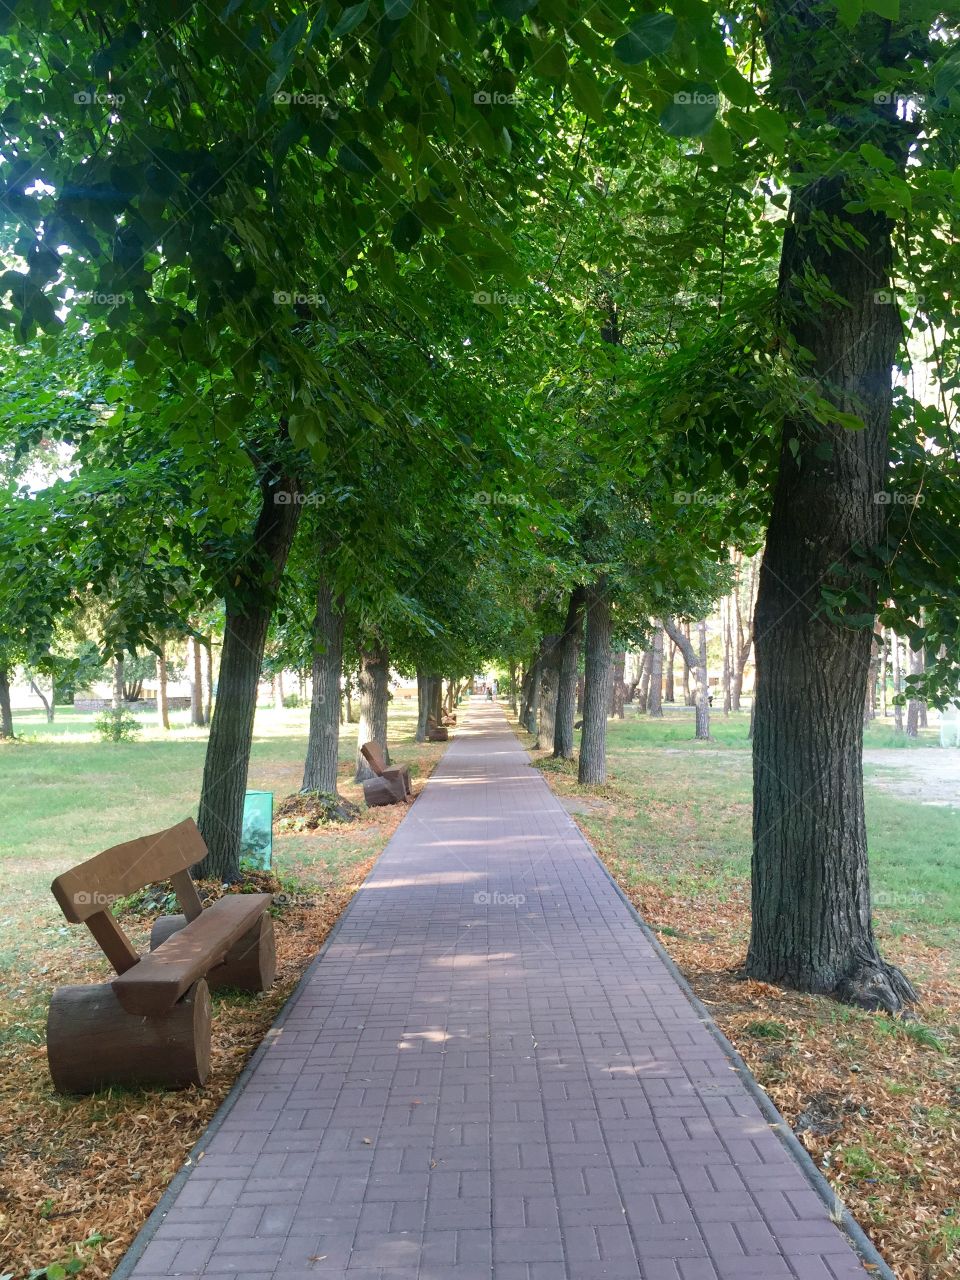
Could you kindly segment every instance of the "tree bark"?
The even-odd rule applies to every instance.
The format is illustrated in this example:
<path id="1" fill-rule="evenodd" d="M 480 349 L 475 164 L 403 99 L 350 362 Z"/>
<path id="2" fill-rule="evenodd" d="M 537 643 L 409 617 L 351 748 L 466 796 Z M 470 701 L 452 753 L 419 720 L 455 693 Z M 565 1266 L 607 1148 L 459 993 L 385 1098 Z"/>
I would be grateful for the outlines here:
<path id="1" fill-rule="evenodd" d="M 168 691 L 168 676 L 165 647 L 161 644 L 157 661 L 158 681 L 158 709 L 161 725 L 164 730 L 170 731 Z"/>
<path id="2" fill-rule="evenodd" d="M 619 650 L 613 654 L 612 665 L 612 673 L 609 711 L 611 715 L 619 719 L 624 720 L 626 654 L 625 650 Z"/>
<path id="3" fill-rule="evenodd" d="M 416 671 L 417 685 L 417 698 L 418 714 L 415 741 L 419 743 L 427 742 L 427 721 L 429 713 L 429 687 L 430 677 L 424 668 L 418 667 Z"/>
<path id="4" fill-rule="evenodd" d="M 342 595 L 335 598 L 331 587 L 325 579 L 321 579 L 317 592 L 313 632 L 312 691 L 306 758 L 301 790 L 319 792 L 335 796 L 337 792 L 340 712 L 340 679 L 342 667 L 344 630 L 344 601 Z"/>
<path id="5" fill-rule="evenodd" d="M 647 713 L 650 718 L 663 718 L 662 696 L 664 643 L 664 633 L 661 627 L 657 626 L 654 631 L 651 643 L 650 656 L 650 674 L 647 698 Z"/>
<path id="6" fill-rule="evenodd" d="M 681 655 L 684 659 L 683 676 L 684 706 L 695 706 L 695 695 L 691 687 L 691 674 L 693 669 L 687 660 L 686 655 L 686 650 L 681 648 Z M 689 646 L 690 643 L 690 630 L 689 623 L 685 623 L 683 629 L 683 634 Z"/>
<path id="7" fill-rule="evenodd" d="M 387 740 L 389 669 L 389 656 L 385 645 L 377 641 L 361 651 L 360 684 L 360 717 L 358 730 L 355 781 L 363 781 L 375 776 L 367 761 L 360 753 L 360 746 L 369 741 L 373 741 L 381 748 L 385 763 L 390 764 Z M 433 695 L 436 700 L 434 714 L 439 725 L 440 719 L 440 708 L 437 704 L 442 700 L 442 678 L 436 677 Z"/>
<path id="8" fill-rule="evenodd" d="M 275 710 L 280 711 L 284 710 L 284 697 L 282 671 L 277 669 L 273 679 L 273 690 L 274 706 Z"/>
<path id="9" fill-rule="evenodd" d="M 850 586 L 875 610 L 876 587 L 863 569 L 855 549 L 883 543 L 886 507 L 873 498 L 886 487 L 893 367 L 901 330 L 899 309 L 885 301 L 893 257 L 888 217 L 872 210 L 850 211 L 858 189 L 836 165 L 830 174 L 793 189 L 781 256 L 779 299 L 786 351 L 807 354 L 799 373 L 811 375 L 817 394 L 862 420 L 862 430 L 816 420 L 798 407 L 783 423 L 779 467 L 761 570 L 755 624 L 757 677 L 754 743 L 754 811 L 752 929 L 746 970 L 752 978 L 894 1011 L 916 996 L 906 979 L 881 960 L 872 932 L 862 780 L 862 720 L 872 630 L 845 626 L 824 616 L 822 586 Z M 835 39 L 813 0 L 774 0 L 767 36 L 774 90 L 802 101 L 822 90 L 810 76 L 817 39 Z M 872 143 L 895 153 L 903 146 L 895 106 L 874 106 Z M 866 43 L 885 25 L 869 21 L 859 28 Z M 858 118 L 848 146 L 856 155 L 863 127 Z M 820 281 L 816 306 L 808 298 L 810 280 Z M 844 112 L 837 107 L 838 128 L 844 128 Z"/>
<path id="10" fill-rule="evenodd" d="M 586 628 L 584 705 L 578 769 L 578 783 L 599 785 L 606 781 L 606 726 L 611 677 L 611 653 L 612 620 L 608 580 L 602 575 L 595 584 L 586 588 L 585 597 Z"/>
<path id="11" fill-rule="evenodd" d="M 534 661 L 530 671 L 530 677 L 525 716 L 523 722 L 523 726 L 529 734 L 537 735 L 538 730 L 538 718 L 540 698 L 540 687 L 543 665 L 541 649 Z"/>
<path id="12" fill-rule="evenodd" d="M 539 668 L 539 705 L 537 711 L 537 739 L 534 745 L 535 749 L 553 750 L 558 696 L 560 654 L 558 645 L 561 638 L 557 635 L 549 635 L 543 638 Z"/>
<path id="13" fill-rule="evenodd" d="M 203 709 L 203 691 L 201 653 L 199 642 L 195 636 L 191 636 L 188 642 L 190 650 L 191 676 L 190 686 L 191 692 L 191 723 L 196 726 L 201 726 L 205 724 Z"/>
<path id="14" fill-rule="evenodd" d="M 644 714 L 647 710 L 649 701 L 650 681 L 652 658 L 650 649 L 643 652 L 641 667 L 641 672 L 639 686 L 637 694 L 637 703 L 639 711 Z"/>
<path id="15" fill-rule="evenodd" d="M 123 653 L 115 655 L 114 664 L 112 699 L 113 711 L 118 714 L 124 709 L 125 702 L 124 697 L 124 664 Z"/>
<path id="16" fill-rule="evenodd" d="M 583 620 L 584 588 L 579 586 L 571 592 L 564 628 L 559 641 L 559 672 L 553 754 L 555 758 L 572 759 L 574 755 L 574 723 L 576 716 L 577 673 Z"/>
<path id="17" fill-rule="evenodd" d="M 926 708 L 922 700 L 911 697 L 907 703 L 906 733 L 908 737 L 917 738 L 921 720 L 921 713 Z M 924 655 L 922 646 L 919 650 L 914 650 L 911 645 L 908 650 L 909 660 L 909 674 L 915 676 L 922 675 L 924 671 Z"/>
<path id="18" fill-rule="evenodd" d="M 303 507 L 295 500 L 283 504 L 274 502 L 274 488 L 282 489 L 295 499 L 301 489 L 296 475 L 265 475 L 260 483 L 261 507 L 248 552 L 232 570 L 230 580 L 235 586 L 226 602 L 226 617 L 218 684 L 218 693 L 207 746 L 198 818 L 198 825 L 209 851 L 195 869 L 196 876 L 230 883 L 240 879 L 239 860 L 243 810 L 259 682 L 267 633 L 276 595 Z"/>
<path id="19" fill-rule="evenodd" d="M 729 715 L 732 707 L 732 642 L 730 618 L 731 606 L 730 600 L 725 600 L 722 606 L 721 614 L 723 629 L 723 653 L 722 676 L 723 712 L 725 716 Z"/>
<path id="20" fill-rule="evenodd" d="M 899 696 L 903 690 L 903 680 L 900 643 L 899 636 L 891 630 L 892 679 L 893 683 L 895 732 L 899 734 L 904 732 L 903 708 Z"/>
<path id="21" fill-rule="evenodd" d="M 34 678 L 31 677 L 29 682 L 32 690 L 41 701 L 44 708 L 46 721 L 52 724 L 54 720 L 53 703 L 53 694 L 52 692 L 49 700 L 39 687 Z"/>
<path id="22" fill-rule="evenodd" d="M 213 692 L 213 665 L 212 638 L 208 636 L 203 638 L 202 642 L 205 658 L 204 688 L 205 692 L 204 699 L 204 713 L 205 723 L 209 726 L 212 716 Z"/>
<path id="23" fill-rule="evenodd" d="M 10 675 L 8 667 L 0 666 L 0 738 L 10 739 L 14 737 L 14 729 L 10 693 Z"/>
<path id="24" fill-rule="evenodd" d="M 669 650 L 669 656 L 665 665 L 664 701 L 673 704 L 675 700 L 674 669 L 675 658 L 677 651 L 676 646 L 671 640 Z"/>
<path id="25" fill-rule="evenodd" d="M 695 716 L 695 738 L 705 740 L 709 738 L 709 702 L 707 664 L 706 623 L 704 618 L 698 625 L 698 650 L 694 649 L 691 641 L 677 625 L 672 618 L 663 618 L 663 627 L 680 651 L 684 659 L 686 670 L 695 672 L 696 687 L 694 696 Z"/>

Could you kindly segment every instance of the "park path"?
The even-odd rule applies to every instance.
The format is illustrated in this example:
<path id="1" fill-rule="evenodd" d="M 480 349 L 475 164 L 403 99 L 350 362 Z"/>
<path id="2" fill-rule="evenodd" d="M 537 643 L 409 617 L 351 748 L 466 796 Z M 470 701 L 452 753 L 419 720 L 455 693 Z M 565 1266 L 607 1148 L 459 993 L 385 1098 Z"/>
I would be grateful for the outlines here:
<path id="1" fill-rule="evenodd" d="M 727 1056 L 623 902 L 588 844 L 520 747 L 498 706 L 473 703 L 446 754 L 342 920 L 332 940 L 264 1043 L 232 1105 L 207 1137 L 204 1156 L 174 1188 L 159 1227 L 154 1220 L 117 1274 L 135 1278 L 216 1276 L 220 1280 L 689 1280 L 861 1280 L 867 1274 L 789 1150 L 779 1140 Z"/>

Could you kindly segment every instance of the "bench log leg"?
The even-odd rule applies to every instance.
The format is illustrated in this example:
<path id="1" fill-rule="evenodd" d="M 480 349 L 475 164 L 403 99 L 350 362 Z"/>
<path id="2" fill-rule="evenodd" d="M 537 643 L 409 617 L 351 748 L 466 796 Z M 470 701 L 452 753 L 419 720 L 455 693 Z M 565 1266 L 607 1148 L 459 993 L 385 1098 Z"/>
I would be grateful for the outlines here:
<path id="1" fill-rule="evenodd" d="M 392 780 L 385 777 L 376 777 L 363 783 L 364 801 L 370 807 L 377 807 L 399 803 L 403 803 L 406 797 L 406 792 L 402 779 Z"/>
<path id="2" fill-rule="evenodd" d="M 150 1017 L 128 1014 L 121 1006 L 110 985 L 63 986 L 53 992 L 47 1022 L 47 1057 L 54 1085 L 59 1094 L 85 1094 L 113 1085 L 132 1086 L 155 1085 L 176 1088 L 205 1084 L 210 1072 L 211 1038 L 211 1000 L 206 982 L 201 979 L 168 1012 Z"/>
<path id="3" fill-rule="evenodd" d="M 257 924 L 233 944 L 223 962 L 208 971 L 206 981 L 211 990 L 234 989 L 253 993 L 266 991 L 272 986 L 276 973 L 276 955 L 273 922 L 269 912 L 264 912 Z M 150 950 L 155 950 L 174 933 L 185 926 L 186 918 L 182 915 L 159 916 L 151 929 Z"/>

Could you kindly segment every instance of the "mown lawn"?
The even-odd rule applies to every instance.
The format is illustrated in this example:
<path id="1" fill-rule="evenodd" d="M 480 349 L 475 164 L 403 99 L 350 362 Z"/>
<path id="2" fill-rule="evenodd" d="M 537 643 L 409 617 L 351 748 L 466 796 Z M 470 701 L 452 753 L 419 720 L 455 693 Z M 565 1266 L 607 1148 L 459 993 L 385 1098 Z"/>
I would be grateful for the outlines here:
<path id="1" fill-rule="evenodd" d="M 913 1018 L 902 1022 L 742 978 L 748 935 L 752 783 L 746 715 L 712 716 L 712 741 L 695 742 L 691 713 L 677 708 L 659 722 L 640 717 L 609 723 L 609 781 L 603 788 L 578 788 L 575 764 L 558 764 L 535 752 L 551 787 L 570 801 L 577 820 L 612 873 L 661 940 L 836 1188 L 903 1280 L 943 1280 L 960 1275 L 960 821 L 960 787 L 953 805 L 919 803 L 883 790 L 898 765 L 867 766 L 866 804 L 876 928 L 883 950 L 919 985 L 922 1001 Z M 936 729 L 904 752 L 904 766 L 921 779 L 927 766 L 947 777 L 955 759 L 960 778 L 960 752 L 941 751 Z M 891 725 L 870 725 L 864 741 L 868 751 L 897 746 Z"/>

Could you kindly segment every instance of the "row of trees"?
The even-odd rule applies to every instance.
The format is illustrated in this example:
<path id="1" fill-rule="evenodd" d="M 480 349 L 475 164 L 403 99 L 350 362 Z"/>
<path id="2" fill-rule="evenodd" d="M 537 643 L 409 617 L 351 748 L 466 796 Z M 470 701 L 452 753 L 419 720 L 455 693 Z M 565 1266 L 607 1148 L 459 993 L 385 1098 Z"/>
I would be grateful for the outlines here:
<path id="1" fill-rule="evenodd" d="M 701 639 L 684 633 L 728 588 L 731 551 L 750 557 L 767 534 L 757 587 L 753 931 L 748 966 L 753 976 L 897 1008 L 912 990 L 877 954 L 870 917 L 860 746 L 875 615 L 928 653 L 923 689 L 934 700 L 957 685 L 957 457 L 949 370 L 956 355 L 958 53 L 954 23 L 934 0 L 791 0 L 737 13 L 709 3 L 638 14 L 623 0 L 587 9 L 571 1 L 497 0 L 486 10 L 415 3 L 331 4 L 312 13 L 294 0 L 157 11 L 126 0 L 108 0 L 93 22 L 65 0 L 22 0 L 0 38 L 12 100 L 3 117 L 6 318 L 0 667 L 33 660 L 81 595 L 103 602 L 98 641 L 108 656 L 151 645 L 218 601 L 224 611 L 223 655 L 199 810 L 212 873 L 234 874 L 258 675 L 271 637 L 308 637 L 314 674 L 309 781 L 330 782 L 335 724 L 328 690 L 343 653 L 358 653 L 371 736 L 381 735 L 386 663 L 411 665 L 425 682 L 468 672 L 485 656 L 558 688 L 553 734 L 562 755 L 573 751 L 569 690 L 582 625 L 585 677 L 580 779 L 602 779 L 611 654 L 645 637 L 654 618 L 701 671 Z M 914 397 L 907 363 L 924 341 L 944 393 L 932 404 Z M 57 478 L 39 487 L 31 469 L 44 451 Z"/>

